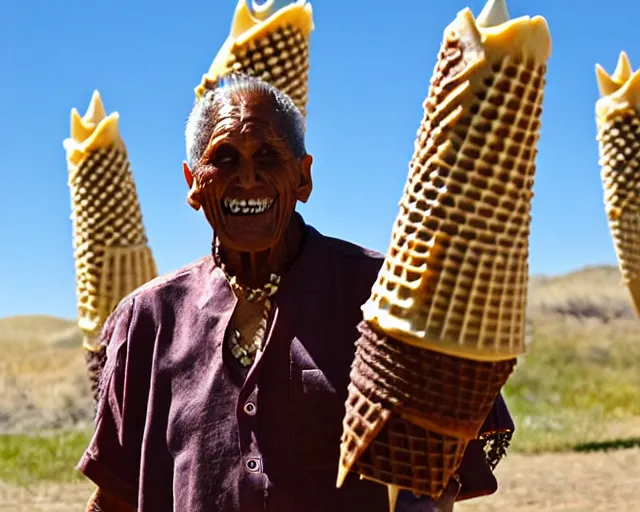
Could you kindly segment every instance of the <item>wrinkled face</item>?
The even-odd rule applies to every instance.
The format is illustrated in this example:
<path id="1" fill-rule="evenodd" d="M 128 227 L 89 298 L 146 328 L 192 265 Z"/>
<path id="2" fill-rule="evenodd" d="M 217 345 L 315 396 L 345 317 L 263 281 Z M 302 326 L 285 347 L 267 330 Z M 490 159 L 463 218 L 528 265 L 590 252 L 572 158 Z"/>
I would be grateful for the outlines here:
<path id="1" fill-rule="evenodd" d="M 219 108 L 208 146 L 192 171 L 185 165 L 185 176 L 190 188 L 188 201 L 195 209 L 202 207 L 208 221 L 218 236 L 223 247 L 237 251 L 250 252 L 262 251 L 273 247 L 282 237 L 293 215 L 297 201 L 306 202 L 311 191 L 311 179 L 310 175 L 311 157 L 296 158 L 286 139 L 282 135 L 278 117 L 269 99 L 256 94 L 246 94 Z"/>

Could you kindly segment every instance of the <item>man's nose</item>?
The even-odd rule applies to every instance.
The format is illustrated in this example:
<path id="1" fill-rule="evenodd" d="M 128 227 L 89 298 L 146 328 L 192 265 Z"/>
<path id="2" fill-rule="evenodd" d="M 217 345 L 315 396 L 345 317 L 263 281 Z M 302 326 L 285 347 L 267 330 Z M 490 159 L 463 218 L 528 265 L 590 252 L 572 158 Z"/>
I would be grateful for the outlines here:
<path id="1" fill-rule="evenodd" d="M 243 188 L 250 189 L 255 187 L 257 183 L 258 179 L 256 175 L 255 169 L 252 163 L 248 162 L 241 166 L 238 172 L 238 185 Z"/>

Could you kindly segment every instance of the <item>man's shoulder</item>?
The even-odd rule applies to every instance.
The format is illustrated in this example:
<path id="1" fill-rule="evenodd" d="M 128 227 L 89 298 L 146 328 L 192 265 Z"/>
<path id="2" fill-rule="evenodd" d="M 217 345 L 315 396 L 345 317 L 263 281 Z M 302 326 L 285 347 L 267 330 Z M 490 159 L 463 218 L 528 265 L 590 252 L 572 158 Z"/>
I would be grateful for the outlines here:
<path id="1" fill-rule="evenodd" d="M 380 264 L 384 258 L 384 255 L 376 251 L 345 240 L 333 237 L 322 235 L 324 238 L 330 251 L 345 257 L 371 261 Z"/>
<path id="2" fill-rule="evenodd" d="M 159 298 L 163 296 L 170 295 L 172 291 L 178 289 L 183 291 L 187 288 L 201 282 L 199 278 L 204 278 L 211 273 L 214 266 L 211 256 L 209 255 L 201 258 L 167 273 L 160 275 L 144 284 L 132 292 L 126 299 L 132 300 Z"/>
<path id="3" fill-rule="evenodd" d="M 326 246 L 329 258 L 331 271 L 335 273 L 335 277 L 343 286 L 359 288 L 362 286 L 366 291 L 370 288 L 384 262 L 384 256 L 378 252 L 349 241 L 333 237 L 324 236 Z"/>
<path id="4" fill-rule="evenodd" d="M 102 330 L 102 337 L 107 339 L 111 338 L 115 329 L 124 326 L 128 326 L 133 322 L 138 322 L 134 318 L 144 318 L 154 323 L 153 319 L 159 311 L 165 311 L 174 307 L 178 304 L 184 304 L 185 297 L 197 293 L 199 286 L 210 274 L 214 266 L 211 257 L 207 256 L 199 259 L 170 272 L 159 276 L 138 287 L 122 299 L 109 317 Z"/>

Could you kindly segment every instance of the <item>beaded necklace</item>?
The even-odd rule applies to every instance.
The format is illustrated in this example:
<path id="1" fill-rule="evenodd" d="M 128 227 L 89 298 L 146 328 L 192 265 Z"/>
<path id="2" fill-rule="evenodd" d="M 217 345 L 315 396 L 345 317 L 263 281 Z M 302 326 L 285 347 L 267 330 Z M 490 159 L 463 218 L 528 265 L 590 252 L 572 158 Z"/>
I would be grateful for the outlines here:
<path id="1" fill-rule="evenodd" d="M 242 342 L 242 337 L 240 333 L 237 329 L 232 329 L 228 339 L 229 346 L 231 353 L 238 362 L 245 368 L 250 367 L 254 362 L 257 352 L 263 348 L 265 337 L 272 306 L 270 298 L 277 292 L 280 281 L 280 276 L 271 273 L 269 282 L 263 286 L 258 288 L 251 288 L 239 284 L 235 276 L 229 275 L 219 255 L 219 242 L 217 237 L 214 244 L 214 259 L 216 263 L 222 270 L 227 280 L 234 291 L 238 296 L 242 296 L 249 302 L 254 303 L 264 301 L 264 306 L 261 320 L 251 343 L 247 344 Z"/>

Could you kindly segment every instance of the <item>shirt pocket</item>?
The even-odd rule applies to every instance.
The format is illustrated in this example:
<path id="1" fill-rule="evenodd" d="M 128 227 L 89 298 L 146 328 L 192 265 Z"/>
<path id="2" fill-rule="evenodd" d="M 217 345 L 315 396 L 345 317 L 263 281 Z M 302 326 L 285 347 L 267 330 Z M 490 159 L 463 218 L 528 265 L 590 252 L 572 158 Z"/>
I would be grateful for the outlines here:
<path id="1" fill-rule="evenodd" d="M 314 369 L 301 369 L 299 385 L 294 385 L 294 440 L 297 465 L 301 470 L 319 471 L 326 470 L 337 471 L 339 459 L 340 439 L 342 432 L 342 421 L 345 410 L 344 400 L 322 370 L 314 367 Z"/>

